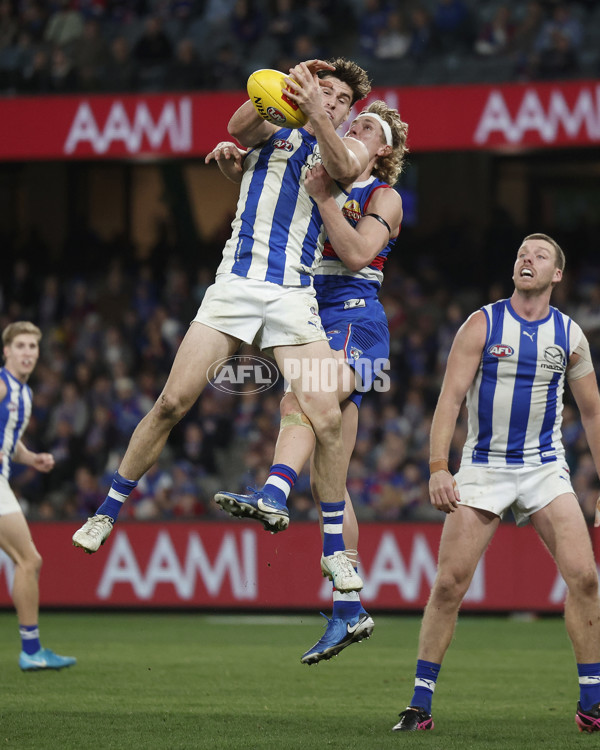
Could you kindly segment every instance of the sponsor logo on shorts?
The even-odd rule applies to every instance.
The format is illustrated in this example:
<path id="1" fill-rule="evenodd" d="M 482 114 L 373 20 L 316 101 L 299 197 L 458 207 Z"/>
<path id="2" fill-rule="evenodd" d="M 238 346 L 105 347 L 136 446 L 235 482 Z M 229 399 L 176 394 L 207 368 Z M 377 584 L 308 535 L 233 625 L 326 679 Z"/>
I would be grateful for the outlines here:
<path id="1" fill-rule="evenodd" d="M 364 298 L 356 298 L 354 299 L 349 299 L 344 302 L 344 310 L 366 307 L 366 303 Z"/>
<path id="2" fill-rule="evenodd" d="M 506 358 L 511 356 L 516 352 L 510 345 L 500 344 L 491 345 L 488 349 L 488 354 L 498 358 Z"/>

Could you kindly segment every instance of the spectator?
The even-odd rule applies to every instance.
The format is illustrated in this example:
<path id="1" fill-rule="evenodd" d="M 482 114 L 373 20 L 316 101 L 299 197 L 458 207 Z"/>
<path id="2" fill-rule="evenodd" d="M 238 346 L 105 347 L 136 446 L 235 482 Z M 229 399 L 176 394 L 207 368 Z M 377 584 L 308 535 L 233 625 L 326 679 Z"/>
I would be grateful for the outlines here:
<path id="1" fill-rule="evenodd" d="M 438 0 L 433 15 L 433 22 L 443 51 L 449 53 L 463 52 L 472 49 L 473 37 L 472 19 L 469 9 L 462 0 Z"/>
<path id="2" fill-rule="evenodd" d="M 11 0 L 0 0 L 0 52 L 11 47 L 16 40 L 19 28 L 12 6 Z"/>
<path id="3" fill-rule="evenodd" d="M 49 18 L 44 33 L 44 39 L 50 46 L 66 49 L 73 45 L 76 40 L 83 34 L 84 20 L 82 14 L 76 9 L 71 7 L 71 0 L 58 0 L 58 8 Z"/>
<path id="4" fill-rule="evenodd" d="M 408 51 L 408 55 L 417 62 L 422 62 L 434 56 L 439 50 L 439 39 L 429 13 L 424 8 L 417 6 L 411 10 L 410 17 L 410 42 Z"/>
<path id="5" fill-rule="evenodd" d="M 366 0 L 364 10 L 360 15 L 358 21 L 358 33 L 359 49 L 361 53 L 369 57 L 373 57 L 375 52 L 377 42 L 382 32 L 386 29 L 388 21 L 389 11 L 386 0 Z"/>
<path id="6" fill-rule="evenodd" d="M 106 41 L 102 35 L 100 21 L 95 18 L 89 18 L 84 24 L 81 36 L 75 40 L 72 46 L 72 59 L 81 79 L 97 82 L 94 88 L 100 88 L 100 82 L 109 59 L 109 50 Z M 86 90 L 90 89 L 89 85 Z"/>
<path id="7" fill-rule="evenodd" d="M 508 48 L 515 32 L 515 25 L 512 18 L 510 5 L 503 4 L 497 8 L 491 21 L 483 26 L 479 32 L 475 44 L 475 50 L 477 54 L 484 56 L 494 56 L 504 54 Z"/>
<path id="8" fill-rule="evenodd" d="M 195 46 L 192 40 L 188 38 L 183 38 L 179 42 L 176 48 L 176 53 L 174 61 L 170 64 L 167 75 L 166 83 L 167 87 L 173 90 L 193 91 L 202 89 L 206 83 L 203 68 L 198 56 Z"/>
<path id="9" fill-rule="evenodd" d="M 113 39 L 111 43 L 103 77 L 104 89 L 116 92 L 131 92 L 136 88 L 137 82 L 137 66 L 132 56 L 129 43 L 124 36 L 118 35 Z"/>
<path id="10" fill-rule="evenodd" d="M 43 49 L 38 49 L 33 54 L 32 58 L 21 66 L 16 85 L 18 90 L 24 93 L 33 94 L 41 94 L 49 92 L 51 88 L 50 77 L 50 67 L 48 53 Z"/>
<path id="11" fill-rule="evenodd" d="M 50 91 L 54 93 L 67 94 L 75 92 L 78 87 L 78 76 L 72 61 L 63 48 L 57 46 L 52 50 L 49 70 L 48 74 Z"/>
<path id="12" fill-rule="evenodd" d="M 242 54 L 249 55 L 256 44 L 262 36 L 265 26 L 265 21 L 259 5 L 256 0 L 236 0 L 231 17 L 230 26 L 232 40 L 235 45 L 240 47 Z"/>
<path id="13" fill-rule="evenodd" d="M 165 82 L 168 66 L 173 58 L 173 50 L 170 40 L 163 30 L 161 19 L 157 16 L 147 16 L 144 25 L 144 31 L 133 47 L 133 56 L 139 66 L 139 86 L 144 90 L 152 90 L 159 89 Z"/>
<path id="14" fill-rule="evenodd" d="M 395 60 L 403 58 L 407 53 L 409 49 L 411 41 L 411 36 L 405 22 L 404 16 L 401 11 L 396 10 L 389 13 L 387 26 L 379 32 L 374 51 L 374 55 L 377 59 L 384 60 Z"/>

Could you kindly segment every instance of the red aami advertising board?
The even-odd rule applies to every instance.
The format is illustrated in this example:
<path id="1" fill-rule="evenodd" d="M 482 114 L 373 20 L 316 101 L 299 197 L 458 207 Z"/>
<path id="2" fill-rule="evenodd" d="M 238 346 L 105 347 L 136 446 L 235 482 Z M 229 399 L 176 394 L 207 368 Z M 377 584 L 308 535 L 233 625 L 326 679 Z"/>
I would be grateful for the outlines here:
<path id="1" fill-rule="evenodd" d="M 111 95 L 49 97 L 21 97 L 0 100 L 0 160 L 63 159 L 137 159 L 173 157 L 197 158 L 205 156 L 217 142 L 227 138 L 227 123 L 231 115 L 247 98 L 244 92 L 205 92 L 180 94 Z M 397 108 L 409 126 L 409 146 L 412 152 L 426 151 L 594 146 L 600 143 L 600 83 L 596 81 L 416 87 L 378 87 L 356 111 L 378 97 Z"/>
<path id="2" fill-rule="evenodd" d="M 207 523 L 119 523 L 102 550 L 90 557 L 71 545 L 71 536 L 80 524 L 66 523 L 31 523 L 33 538 L 44 560 L 41 584 L 41 606 L 85 608 L 172 608 L 260 610 L 323 609 L 330 600 L 330 583 L 320 576 L 320 538 L 316 524 L 294 523 L 286 532 L 271 536 L 257 524 L 239 521 Z M 531 527 L 519 528 L 502 524 L 477 570 L 462 608 L 472 610 L 561 612 L 566 590 L 552 560 Z M 371 610 L 420 611 L 426 603 L 435 572 L 441 524 L 376 524 L 362 524 L 360 542 L 364 586 L 362 600 Z M 10 592 L 13 564 L 0 552 L 0 607 L 11 607 Z"/>

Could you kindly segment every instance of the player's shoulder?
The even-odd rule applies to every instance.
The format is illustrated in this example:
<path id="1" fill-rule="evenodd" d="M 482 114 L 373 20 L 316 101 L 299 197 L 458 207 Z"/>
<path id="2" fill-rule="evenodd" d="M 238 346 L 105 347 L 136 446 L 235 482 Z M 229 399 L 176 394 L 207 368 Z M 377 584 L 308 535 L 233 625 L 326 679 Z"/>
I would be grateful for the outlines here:
<path id="1" fill-rule="evenodd" d="M 488 333 L 488 318 L 484 309 L 479 309 L 470 314 L 458 330 L 456 337 L 458 341 L 471 347 L 480 347 L 483 349 Z"/>

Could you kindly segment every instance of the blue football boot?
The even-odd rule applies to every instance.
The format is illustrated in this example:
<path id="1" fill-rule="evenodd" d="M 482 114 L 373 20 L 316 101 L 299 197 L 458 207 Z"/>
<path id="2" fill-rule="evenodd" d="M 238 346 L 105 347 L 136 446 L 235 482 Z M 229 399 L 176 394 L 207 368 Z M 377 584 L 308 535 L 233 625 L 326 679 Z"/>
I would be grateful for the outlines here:
<path id="1" fill-rule="evenodd" d="M 19 666 L 23 671 L 58 670 L 76 664 L 76 658 L 73 657 L 61 656 L 46 648 L 42 648 L 32 654 L 28 654 L 22 650 L 19 657 Z"/>
<path id="2" fill-rule="evenodd" d="M 322 613 L 320 614 L 328 620 L 324 635 L 317 643 L 302 656 L 301 662 L 309 665 L 317 663 L 322 660 L 327 660 L 336 655 L 342 650 L 348 646 L 371 636 L 374 628 L 374 621 L 365 610 L 347 618 L 328 618 Z"/>
<path id="3" fill-rule="evenodd" d="M 287 507 L 279 503 L 267 493 L 250 488 L 251 494 L 247 495 L 224 492 L 215 493 L 214 499 L 219 506 L 232 516 L 255 519 L 261 521 L 265 529 L 273 534 L 287 529 L 289 524 L 289 513 Z"/>

